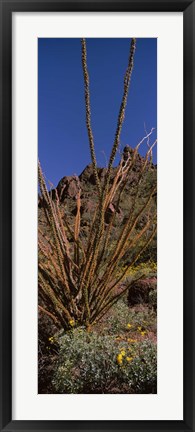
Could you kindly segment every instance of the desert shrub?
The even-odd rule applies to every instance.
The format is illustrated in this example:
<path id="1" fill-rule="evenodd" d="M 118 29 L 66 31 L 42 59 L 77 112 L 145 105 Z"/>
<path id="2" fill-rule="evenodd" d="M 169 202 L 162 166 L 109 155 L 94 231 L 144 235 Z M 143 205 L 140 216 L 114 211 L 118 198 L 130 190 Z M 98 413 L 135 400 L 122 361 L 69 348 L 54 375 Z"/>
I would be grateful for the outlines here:
<path id="1" fill-rule="evenodd" d="M 155 289 L 153 290 L 151 290 L 149 294 L 149 305 L 153 308 L 156 313 L 157 309 L 157 290 Z"/>
<path id="2" fill-rule="evenodd" d="M 139 275 L 140 275 L 144 273 L 145 277 L 156 277 L 157 273 L 157 264 L 156 262 L 152 260 L 148 260 L 147 262 L 143 262 L 137 263 L 133 266 L 127 269 L 125 283 L 127 283 L 131 280 L 132 276 Z M 128 266 L 128 264 L 126 264 L 122 266 L 122 271 L 126 270 L 126 269 Z"/>
<path id="3" fill-rule="evenodd" d="M 130 308 L 128 307 L 126 302 L 122 298 L 112 307 L 108 313 L 102 320 L 98 326 L 96 326 L 102 335 L 123 335 L 127 337 L 130 337 L 138 332 L 138 329 L 142 329 L 143 331 L 152 332 L 156 333 L 156 313 L 148 307 Z"/>
<path id="4" fill-rule="evenodd" d="M 105 334 L 111 334 L 116 335 L 121 333 L 122 332 L 126 331 L 127 327 L 127 324 L 131 322 L 131 313 L 129 308 L 122 298 L 113 306 L 109 312 L 105 317 L 103 328 L 104 335 Z"/>
<path id="5" fill-rule="evenodd" d="M 156 344 L 150 340 L 146 340 L 135 343 L 131 343 L 120 341 L 113 336 L 101 336 L 94 332 L 87 333 L 85 329 L 80 328 L 68 332 L 59 338 L 60 348 L 59 357 L 53 379 L 53 385 L 57 393 L 142 393 L 156 393 Z"/>

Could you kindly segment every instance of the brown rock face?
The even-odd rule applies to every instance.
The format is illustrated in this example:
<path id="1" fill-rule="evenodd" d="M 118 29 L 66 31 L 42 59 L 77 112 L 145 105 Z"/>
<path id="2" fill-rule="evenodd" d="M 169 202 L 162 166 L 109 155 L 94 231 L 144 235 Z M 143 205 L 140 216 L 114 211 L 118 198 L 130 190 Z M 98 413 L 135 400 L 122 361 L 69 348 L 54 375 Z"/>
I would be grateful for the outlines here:
<path id="1" fill-rule="evenodd" d="M 134 154 L 134 149 L 133 149 L 128 145 L 126 145 L 123 150 L 123 158 L 125 162 L 128 158 L 130 155 L 131 160 Z"/>
<path id="2" fill-rule="evenodd" d="M 130 306 L 134 306 L 141 303 L 149 304 L 149 297 L 150 291 L 155 290 L 157 286 L 157 280 L 154 276 L 154 278 L 151 278 L 145 279 L 135 282 L 133 286 L 129 289 L 128 296 L 128 305 Z"/>
<path id="3" fill-rule="evenodd" d="M 77 213 L 77 205 L 76 200 L 79 189 L 81 193 L 81 236 L 87 237 L 89 228 L 94 215 L 95 210 L 98 205 L 98 193 L 95 181 L 92 164 L 88 164 L 79 176 L 64 176 L 59 182 L 56 189 L 52 189 L 50 193 L 53 200 L 56 200 L 56 190 L 59 197 L 61 207 L 62 215 L 66 213 L 66 216 L 70 226 L 74 226 L 75 216 Z M 105 224 L 109 224 L 109 223 L 114 213 L 115 214 L 111 236 L 111 242 L 118 238 L 119 231 L 125 223 L 127 221 L 136 191 L 137 184 L 139 177 L 140 171 L 145 160 L 137 153 L 134 164 L 128 175 L 127 181 L 121 197 L 119 207 L 117 204 L 119 193 L 118 191 L 107 209 L 105 216 Z M 140 205 L 144 196 L 147 196 L 147 190 L 156 179 L 157 170 L 155 166 L 151 164 L 147 175 L 147 179 L 143 181 L 142 188 L 139 193 Z M 125 146 L 123 153 L 124 163 L 129 157 L 132 159 L 136 152 L 129 146 Z M 43 208 L 44 203 L 39 196 L 39 222 L 46 227 Z M 98 175 L 103 188 L 107 169 L 104 167 L 102 168 L 98 167 Z M 116 175 L 118 167 L 112 167 L 110 175 L 110 185 L 112 184 Z M 144 220 L 140 219 L 136 228 L 141 229 Z"/>
<path id="4" fill-rule="evenodd" d="M 65 200 L 66 196 L 67 197 L 75 198 L 78 192 L 79 187 L 78 184 L 78 177 L 74 176 L 66 176 L 62 178 L 58 184 L 57 189 L 59 197 L 61 202 Z"/>
<path id="5" fill-rule="evenodd" d="M 111 202 L 108 207 L 105 214 L 105 222 L 108 224 L 110 221 L 112 217 L 112 216 L 115 212 L 115 208 L 113 204 Z"/>

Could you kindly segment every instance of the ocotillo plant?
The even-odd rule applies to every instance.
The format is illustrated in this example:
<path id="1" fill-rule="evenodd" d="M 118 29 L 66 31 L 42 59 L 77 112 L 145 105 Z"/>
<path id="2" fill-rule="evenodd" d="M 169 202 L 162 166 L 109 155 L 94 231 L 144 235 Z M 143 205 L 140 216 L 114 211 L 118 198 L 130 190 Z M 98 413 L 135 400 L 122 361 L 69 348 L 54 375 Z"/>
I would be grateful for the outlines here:
<path id="1" fill-rule="evenodd" d="M 135 165 L 139 148 L 143 141 L 151 137 L 152 129 L 134 149 L 133 157 L 122 155 L 114 180 L 111 182 L 111 170 L 119 147 L 121 130 L 124 119 L 129 87 L 133 68 L 136 45 L 136 39 L 132 38 L 130 46 L 130 51 L 127 69 L 125 74 L 123 94 L 118 119 L 114 143 L 112 147 L 104 181 L 99 180 L 93 135 L 91 125 L 91 117 L 89 83 L 89 76 L 87 66 L 87 60 L 86 39 L 81 39 L 82 53 L 82 61 L 85 95 L 86 120 L 95 184 L 98 194 L 98 203 L 91 222 L 87 240 L 82 238 L 80 229 L 81 223 L 81 190 L 78 178 L 77 183 L 77 210 L 73 228 L 62 210 L 57 190 L 53 198 L 48 191 L 40 163 L 38 165 L 38 175 L 42 205 L 50 234 L 46 233 L 39 227 L 38 243 L 39 247 L 39 270 L 38 274 L 39 292 L 42 303 L 39 307 L 44 312 L 54 321 L 57 326 L 67 329 L 74 325 L 84 325 L 88 327 L 99 320 L 112 306 L 131 286 L 137 280 L 144 276 L 137 273 L 121 288 L 123 282 L 129 271 L 135 264 L 152 240 L 156 232 L 156 208 L 154 204 L 153 197 L 156 192 L 156 183 L 152 185 L 147 194 L 138 205 L 138 198 L 143 181 L 151 164 L 152 150 L 157 141 L 150 146 L 144 159 L 137 179 L 129 213 L 122 227 L 118 229 L 118 235 L 113 249 L 111 236 L 117 213 L 129 176 Z M 115 204 L 109 223 L 105 223 L 105 215 L 115 198 Z M 127 251 L 131 251 L 131 258 L 127 265 L 121 268 L 121 263 Z M 138 231 L 137 225 L 144 214 L 144 222 Z"/>

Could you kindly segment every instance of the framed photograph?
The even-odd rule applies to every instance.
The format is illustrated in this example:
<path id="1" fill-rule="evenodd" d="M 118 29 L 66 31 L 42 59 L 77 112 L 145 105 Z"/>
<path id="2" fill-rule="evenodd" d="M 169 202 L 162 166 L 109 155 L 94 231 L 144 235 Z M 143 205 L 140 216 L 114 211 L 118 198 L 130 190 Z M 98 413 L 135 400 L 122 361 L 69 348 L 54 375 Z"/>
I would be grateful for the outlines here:
<path id="1" fill-rule="evenodd" d="M 194 1 L 90 1 L 1 1 L 1 136 L 1 379 L 1 431 L 81 430 L 194 431 L 194 377 L 193 354 L 194 350 L 193 287 L 194 225 L 193 221 L 194 159 L 193 143 L 194 83 Z"/>

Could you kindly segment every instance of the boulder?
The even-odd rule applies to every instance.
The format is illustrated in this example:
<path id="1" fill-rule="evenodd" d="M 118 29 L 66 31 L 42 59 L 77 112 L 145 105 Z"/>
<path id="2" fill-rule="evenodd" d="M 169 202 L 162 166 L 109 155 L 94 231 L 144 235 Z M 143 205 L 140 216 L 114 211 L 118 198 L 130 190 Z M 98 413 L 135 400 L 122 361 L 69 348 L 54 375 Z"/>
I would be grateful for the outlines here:
<path id="1" fill-rule="evenodd" d="M 128 295 L 128 305 L 130 306 L 134 306 L 138 304 L 149 304 L 150 298 L 150 292 L 156 290 L 157 286 L 157 280 L 154 276 L 153 278 L 148 278 L 140 280 L 134 283 L 129 290 Z"/>
<path id="2" fill-rule="evenodd" d="M 79 187 L 78 183 L 79 181 L 77 176 L 64 176 L 58 184 L 57 189 L 59 197 L 61 202 L 63 202 L 67 196 L 68 197 L 75 198 L 77 195 Z"/>

